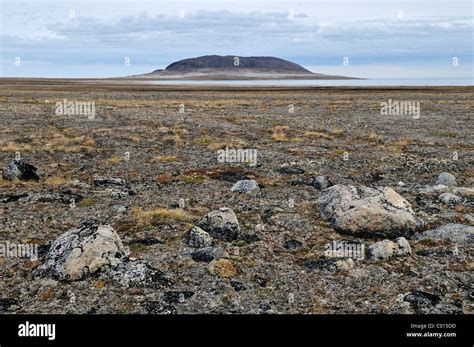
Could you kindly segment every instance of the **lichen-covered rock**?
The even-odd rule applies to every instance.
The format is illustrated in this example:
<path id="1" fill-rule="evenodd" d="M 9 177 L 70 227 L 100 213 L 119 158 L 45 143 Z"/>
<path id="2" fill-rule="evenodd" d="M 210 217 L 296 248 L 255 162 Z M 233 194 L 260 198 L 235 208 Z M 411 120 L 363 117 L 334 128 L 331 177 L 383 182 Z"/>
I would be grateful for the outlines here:
<path id="1" fill-rule="evenodd" d="M 333 228 L 339 232 L 368 237 L 395 237 L 412 234 L 417 227 L 418 221 L 411 207 L 410 203 L 392 189 L 388 187 L 380 188 L 371 188 L 363 186 L 358 188 L 352 186 L 336 185 L 323 191 L 319 200 L 321 217 L 330 223 Z"/>
<path id="2" fill-rule="evenodd" d="M 107 275 L 115 281 L 126 287 L 132 287 L 145 288 L 158 289 L 171 284 L 170 280 L 166 277 L 164 273 L 150 266 L 149 264 L 142 260 L 134 259 L 136 260 L 127 259 L 126 261 L 120 262 L 107 270 Z"/>
<path id="3" fill-rule="evenodd" d="M 214 238 L 222 240 L 229 242 L 237 239 L 240 231 L 239 221 L 238 223 L 237 217 L 232 209 L 225 207 L 223 207 L 218 210 L 210 212 L 196 223 L 196 225 L 206 231 Z"/>
<path id="4" fill-rule="evenodd" d="M 470 244 L 474 243 L 474 227 L 466 225 L 453 223 L 450 223 L 434 229 L 428 230 L 421 233 L 416 233 L 414 236 L 415 239 L 423 239 L 427 238 L 448 240 L 452 242 L 463 244 L 463 243 Z"/>
<path id="5" fill-rule="evenodd" d="M 394 242 L 390 240 L 386 240 L 380 241 L 368 246 L 368 255 L 369 259 L 374 260 L 380 260 L 387 259 L 391 257 L 411 255 L 411 248 L 409 242 L 403 237 L 399 237 Z"/>
<path id="6" fill-rule="evenodd" d="M 455 177 L 453 175 L 446 172 L 442 172 L 438 177 L 436 180 L 435 184 L 438 185 L 453 186 L 457 186 L 457 182 Z"/>
<path id="7" fill-rule="evenodd" d="M 39 180 L 39 176 L 36 172 L 37 168 L 32 165 L 25 162 L 21 160 L 12 160 L 3 170 L 2 177 L 6 180 L 12 181 L 16 179 L 23 181 L 35 180 Z"/>
<path id="8" fill-rule="evenodd" d="M 124 186 L 124 187 L 128 186 L 128 185 L 125 179 L 115 177 L 109 178 L 101 177 L 97 177 L 93 179 L 94 186 L 101 187 L 111 187 Z"/>
<path id="9" fill-rule="evenodd" d="M 233 277 L 237 274 L 237 270 L 234 265 L 230 260 L 224 259 L 217 259 L 219 260 L 215 260 L 211 261 L 208 267 L 208 271 L 212 274 L 223 278 L 229 278 Z"/>
<path id="10" fill-rule="evenodd" d="M 447 193 L 440 194 L 439 199 L 439 200 L 445 204 L 452 206 L 458 205 L 462 203 L 463 199 L 460 197 L 454 194 L 446 192 Z"/>
<path id="11" fill-rule="evenodd" d="M 312 270 L 318 269 L 319 270 L 331 272 L 348 271 L 354 268 L 355 263 L 352 258 L 342 257 L 338 258 L 327 258 L 312 260 L 307 261 L 302 264 L 305 268 Z"/>
<path id="12" fill-rule="evenodd" d="M 226 258 L 230 256 L 228 254 L 223 248 L 219 247 L 206 247 L 197 250 L 191 254 L 192 259 L 199 262 L 210 262 L 215 259 L 217 259 Z"/>
<path id="13" fill-rule="evenodd" d="M 117 233 L 108 225 L 102 225 L 94 221 L 87 221 L 59 236 L 51 245 L 45 257 L 44 264 L 38 269 L 39 273 L 48 275 L 59 280 L 79 280 L 85 277 L 87 274 L 94 273 L 107 265 L 115 266 L 119 263 L 121 258 L 126 257 L 128 252 L 124 247 Z"/>
<path id="14" fill-rule="evenodd" d="M 248 195 L 256 196 L 260 191 L 258 184 L 255 180 L 239 180 L 241 181 L 236 182 L 231 189 L 232 192 L 245 193 L 250 194 Z"/>
<path id="15" fill-rule="evenodd" d="M 205 231 L 199 227 L 196 226 L 189 230 L 185 237 L 185 241 L 188 245 L 192 247 L 199 248 L 207 247 L 212 245 L 213 241 L 212 237 Z"/>

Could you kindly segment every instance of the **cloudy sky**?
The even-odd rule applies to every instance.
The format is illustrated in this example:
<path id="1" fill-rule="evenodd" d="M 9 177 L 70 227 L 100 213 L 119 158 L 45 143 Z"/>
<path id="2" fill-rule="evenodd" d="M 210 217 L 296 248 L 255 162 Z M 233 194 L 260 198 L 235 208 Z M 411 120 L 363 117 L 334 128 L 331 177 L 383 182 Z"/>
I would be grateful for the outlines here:
<path id="1" fill-rule="evenodd" d="M 184 58 L 210 54 L 249 56 L 275 56 L 296 62 L 315 72 L 339 74 L 370 78 L 473 77 L 473 6 L 471 0 L 413 0 L 405 1 L 383 0 L 325 0 L 278 1 L 252 0 L 231 1 L 213 0 L 135 0 L 60 0 L 52 1 L 30 0 L 1 0 L 1 76 L 68 77 L 110 77 L 144 73 L 165 67 L 172 62 Z"/>

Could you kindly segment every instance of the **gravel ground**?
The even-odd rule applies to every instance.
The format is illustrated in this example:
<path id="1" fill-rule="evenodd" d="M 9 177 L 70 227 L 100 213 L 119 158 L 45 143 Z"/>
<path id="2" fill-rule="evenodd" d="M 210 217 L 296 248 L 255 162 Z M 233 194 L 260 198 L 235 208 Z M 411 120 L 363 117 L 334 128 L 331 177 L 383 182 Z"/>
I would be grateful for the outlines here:
<path id="1" fill-rule="evenodd" d="M 13 313 L 452 313 L 473 313 L 473 235 L 460 239 L 407 237 L 412 253 L 380 260 L 356 259 L 349 268 L 329 267 L 325 245 L 342 241 L 357 241 L 368 247 L 382 238 L 354 236 L 334 230 L 320 215 L 319 201 L 323 188 L 311 183 L 315 176 L 324 176 L 331 184 L 392 188 L 409 202 L 419 221 L 418 234 L 451 223 L 473 226 L 474 193 L 472 87 L 407 88 L 328 88 L 272 89 L 164 87 L 64 81 L 1 81 L 0 86 L 0 165 L 5 168 L 19 153 L 22 160 L 38 168 L 39 181 L 0 180 L 0 239 L 5 243 L 38 245 L 39 259 L 0 257 L 0 312 Z M 170 283 L 158 288 L 126 287 L 108 277 L 104 269 L 77 281 L 62 281 L 35 273 L 52 241 L 71 228 L 91 219 L 113 226 L 133 258 L 142 259 L 165 274 Z M 224 206 L 234 210 L 241 228 L 237 240 L 213 240 L 213 247 L 221 250 L 227 266 L 214 272 L 208 262 L 192 259 L 196 249 L 186 244 L 185 235 L 201 217 Z M 421 115 L 381 115 L 381 101 L 419 101 Z M 95 102 L 95 116 L 58 114 L 56 103 L 65 100 Z M 220 148 L 257 150 L 257 162 L 219 162 Z M 235 182 L 243 178 L 256 180 L 260 189 L 255 195 L 230 191 Z M 442 171 L 454 175 L 458 186 L 437 189 L 434 182 Z M 93 184 L 97 177 L 125 179 L 125 185 Z M 451 203 L 441 200 L 440 193 L 448 191 L 461 199 Z"/>

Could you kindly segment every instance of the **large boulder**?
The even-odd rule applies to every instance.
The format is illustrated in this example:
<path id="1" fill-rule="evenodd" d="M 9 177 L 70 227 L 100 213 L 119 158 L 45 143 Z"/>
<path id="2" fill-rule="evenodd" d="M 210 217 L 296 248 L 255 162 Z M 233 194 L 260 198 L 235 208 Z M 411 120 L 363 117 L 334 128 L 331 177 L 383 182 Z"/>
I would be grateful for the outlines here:
<path id="1" fill-rule="evenodd" d="M 418 221 L 411 207 L 410 203 L 392 189 L 388 187 L 378 188 L 371 188 L 363 186 L 357 188 L 353 186 L 339 185 L 335 185 L 323 191 L 319 199 L 321 217 L 326 221 L 330 222 L 331 226 L 339 232 L 368 237 L 388 237 L 392 238 L 403 236 L 411 235 L 418 225 Z"/>
<path id="2" fill-rule="evenodd" d="M 214 238 L 222 240 L 229 242 L 237 239 L 239 235 L 240 229 L 239 223 L 237 217 L 232 209 L 225 207 L 223 207 L 218 210 L 210 212 L 196 223 L 196 227 L 197 226 L 206 231 Z"/>
<path id="3" fill-rule="evenodd" d="M 37 168 L 32 165 L 25 162 L 21 160 L 12 160 L 3 170 L 2 177 L 6 180 L 12 181 L 16 179 L 24 181 L 35 180 L 39 180 L 39 176 L 36 172 Z"/>
<path id="4" fill-rule="evenodd" d="M 128 253 L 118 235 L 110 225 L 102 225 L 94 221 L 87 221 L 59 236 L 51 245 L 45 257 L 44 264 L 39 268 L 39 272 L 50 276 L 56 279 L 70 281 L 83 279 L 86 275 L 94 273 L 107 265 L 114 266 L 120 263 L 121 259 L 126 257 Z"/>

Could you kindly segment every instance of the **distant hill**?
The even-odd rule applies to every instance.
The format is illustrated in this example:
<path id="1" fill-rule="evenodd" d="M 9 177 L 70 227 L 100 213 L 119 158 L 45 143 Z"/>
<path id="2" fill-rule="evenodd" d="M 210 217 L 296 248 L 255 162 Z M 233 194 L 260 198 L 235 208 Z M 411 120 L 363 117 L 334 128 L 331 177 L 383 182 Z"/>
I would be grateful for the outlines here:
<path id="1" fill-rule="evenodd" d="M 274 57 L 249 57 L 231 56 L 208 55 L 199 57 L 185 59 L 172 63 L 163 70 L 156 70 L 150 73 L 141 75 L 129 76 L 129 78 L 140 79 L 169 80 L 241 80 L 266 79 L 353 79 L 349 77 L 326 75 L 314 73 L 295 63 L 282 59 Z"/>
<path id="2" fill-rule="evenodd" d="M 245 57 L 227 56 L 210 55 L 200 57 L 181 60 L 171 64 L 164 70 L 169 71 L 178 71 L 182 72 L 189 71 L 195 71 L 199 69 L 207 69 L 211 68 L 216 69 L 227 69 L 236 70 L 244 68 L 245 69 L 258 69 L 297 73 L 311 73 L 310 71 L 295 63 L 283 59 L 272 57 Z"/>

